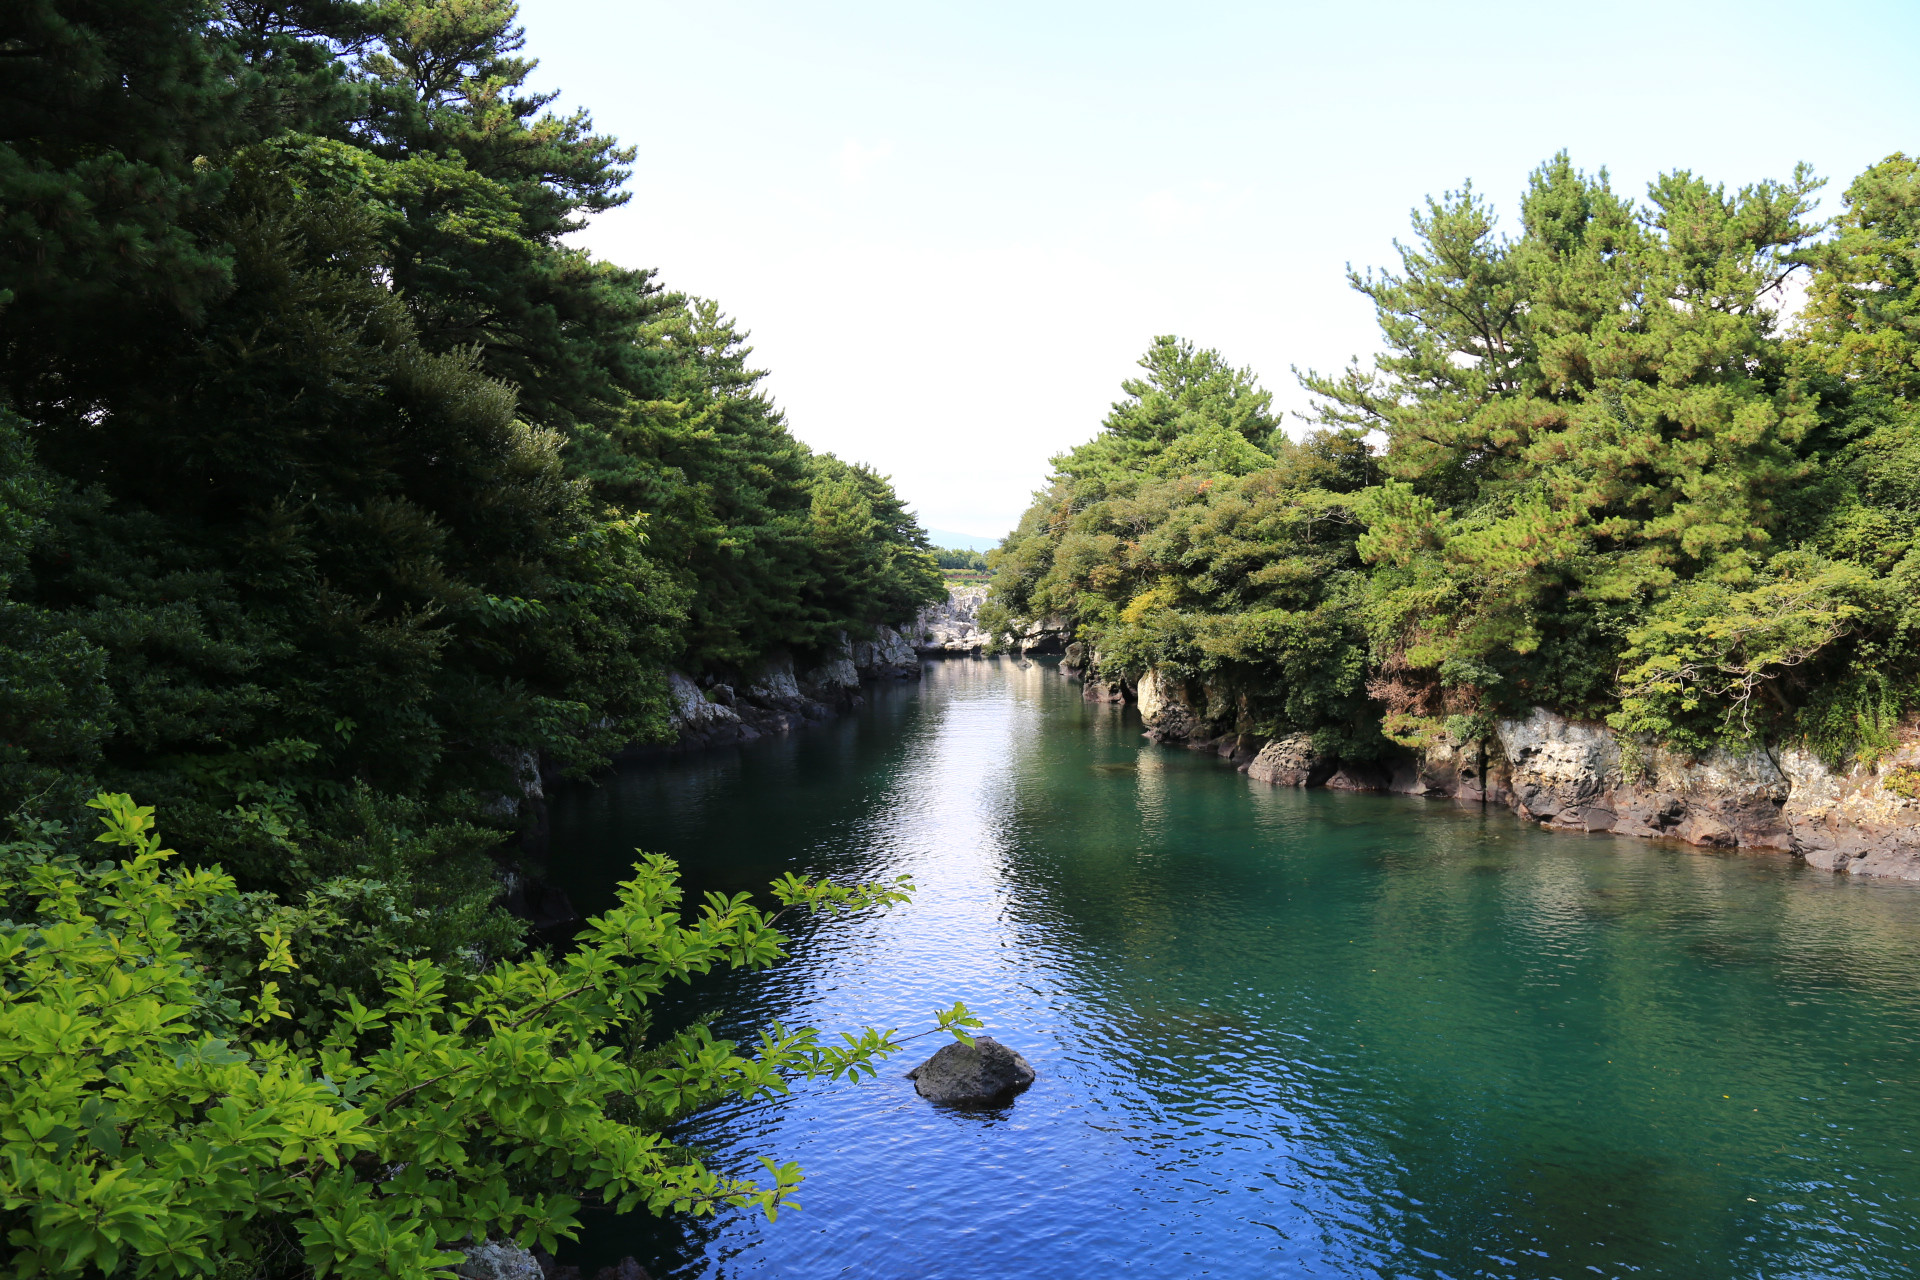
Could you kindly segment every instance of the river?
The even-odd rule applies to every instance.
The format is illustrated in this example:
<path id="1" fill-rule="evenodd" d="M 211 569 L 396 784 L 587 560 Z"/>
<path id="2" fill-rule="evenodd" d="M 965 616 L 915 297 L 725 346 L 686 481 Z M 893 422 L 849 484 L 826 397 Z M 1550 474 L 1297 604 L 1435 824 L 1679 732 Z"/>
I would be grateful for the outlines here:
<path id="1" fill-rule="evenodd" d="M 585 912 L 605 907 L 636 846 L 678 858 L 691 891 L 755 889 L 783 870 L 864 880 L 910 873 L 920 888 L 911 906 L 795 929 L 795 960 L 765 973 L 708 980 L 662 1004 L 664 1022 L 709 1010 L 733 1033 L 776 1018 L 836 1031 L 868 1024 L 923 1029 L 935 1007 L 963 999 L 1039 1071 L 1034 1087 L 1000 1112 L 942 1112 L 900 1076 L 937 1041 L 922 1041 L 869 1082 L 804 1084 L 785 1103 L 705 1112 L 677 1133 L 731 1172 L 754 1173 L 757 1153 L 803 1164 L 802 1209 L 771 1223 L 740 1211 L 696 1222 L 593 1218 L 578 1257 L 591 1268 L 628 1253 L 666 1277 L 1079 1278 L 1120 1272 L 1157 1277 L 1907 1277 L 1920 1271 L 1920 886 L 1854 881 L 1776 858 L 1535 830 L 1507 814 L 1403 797 L 1269 789 L 1207 755 L 1148 744 L 1131 709 L 1091 705 L 1047 662 L 963 659 L 931 664 L 922 683 L 875 690 L 859 714 L 779 740 L 637 766 L 555 797 L 554 876 Z"/>

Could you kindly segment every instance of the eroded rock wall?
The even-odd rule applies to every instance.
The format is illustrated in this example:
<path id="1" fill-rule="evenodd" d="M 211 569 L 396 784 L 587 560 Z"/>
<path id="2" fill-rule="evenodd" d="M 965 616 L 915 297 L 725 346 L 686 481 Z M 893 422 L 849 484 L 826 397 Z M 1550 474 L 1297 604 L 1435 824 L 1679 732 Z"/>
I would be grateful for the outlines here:
<path id="1" fill-rule="evenodd" d="M 1794 847 L 1813 866 L 1844 873 L 1920 880 L 1920 725 L 1904 725 L 1898 750 L 1872 768 L 1857 766 L 1844 773 L 1834 773 L 1812 753 L 1798 748 L 1781 752 L 1781 763 L 1790 785 L 1783 812 Z"/>
<path id="2" fill-rule="evenodd" d="M 957 583 L 949 587 L 948 600 L 922 609 L 909 630 L 912 645 L 920 654 L 933 655 L 981 654 L 986 648 L 990 637 L 979 627 L 978 614 L 988 590 L 984 584 Z"/>
<path id="3" fill-rule="evenodd" d="M 675 739 L 669 744 L 636 746 L 630 754 L 642 755 L 753 741 L 769 733 L 784 733 L 808 724 L 826 720 L 862 704 L 861 685 L 868 681 L 919 678 L 921 658 L 903 632 L 882 625 L 857 641 L 842 634 L 836 649 L 817 665 L 798 669 L 789 654 L 774 654 L 756 670 L 727 680 L 711 675 L 696 680 L 678 671 L 667 675 L 672 702 L 669 716 Z"/>
<path id="4" fill-rule="evenodd" d="M 1607 726 L 1573 722 L 1540 708 L 1528 718 L 1497 722 L 1502 753 L 1511 768 L 1512 804 L 1519 815 L 1552 827 L 1648 837 L 1670 837 L 1701 846 L 1794 850 L 1783 809 L 1791 789 L 1788 778 L 1767 751 L 1685 753 L 1621 743 Z"/>
<path id="5" fill-rule="evenodd" d="M 1471 804 L 1502 804 L 1549 828 L 1679 840 L 1696 846 L 1788 852 L 1813 866 L 1843 873 L 1920 881 L 1920 719 L 1902 724 L 1897 751 L 1874 764 L 1835 774 L 1807 749 L 1687 752 L 1621 739 L 1607 725 L 1574 721 L 1538 707 L 1526 718 L 1497 721 L 1495 739 L 1486 743 L 1437 742 L 1393 759 L 1344 761 L 1316 750 L 1309 733 L 1254 739 L 1244 732 L 1245 710 L 1219 691 L 1152 669 L 1137 681 L 1138 702 L 1149 738 L 1231 755 L 1252 778 L 1275 785 L 1405 793 Z"/>

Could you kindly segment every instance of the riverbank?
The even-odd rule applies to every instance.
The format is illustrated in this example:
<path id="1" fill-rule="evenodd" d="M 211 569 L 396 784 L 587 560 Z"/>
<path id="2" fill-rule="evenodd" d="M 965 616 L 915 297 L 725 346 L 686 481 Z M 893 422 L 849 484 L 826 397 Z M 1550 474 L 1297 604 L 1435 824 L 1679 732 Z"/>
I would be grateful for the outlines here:
<path id="1" fill-rule="evenodd" d="M 791 654 L 775 653 L 750 675 L 730 678 L 711 672 L 695 678 L 675 670 L 667 675 L 673 702 L 669 715 L 673 739 L 660 744 L 637 744 L 622 754 L 622 759 L 646 758 L 706 747 L 745 743 L 833 718 L 861 705 L 864 681 L 918 679 L 921 659 L 898 629 L 877 625 L 870 634 L 855 641 L 842 632 L 835 650 L 820 664 L 797 669 Z"/>
<path id="2" fill-rule="evenodd" d="M 620 755 L 623 760 L 644 759 L 710 747 L 748 743 L 832 719 L 863 706 L 862 685 L 870 682 L 919 679 L 924 657 L 978 655 L 985 652 L 989 641 L 977 618 L 988 591 L 984 583 L 950 582 L 947 599 L 922 609 L 911 622 L 899 628 L 880 624 L 858 640 L 842 632 L 835 649 L 823 662 L 799 668 L 790 654 L 776 653 L 751 674 L 730 677 L 716 672 L 694 677 L 679 671 L 669 672 L 671 741 L 635 745 Z"/>
<path id="3" fill-rule="evenodd" d="M 1456 742 L 1438 735 L 1422 748 L 1374 759 L 1346 759 L 1317 749 L 1310 733 L 1271 738 L 1254 731 L 1245 696 L 1151 669 L 1131 684 L 1087 679 L 1070 652 L 1068 673 L 1081 680 L 1088 701 L 1134 701 L 1151 739 L 1215 753 L 1259 781 L 1276 786 L 1398 793 L 1475 805 L 1502 805 L 1545 828 L 1672 840 L 1695 846 L 1790 854 L 1817 868 L 1843 874 L 1920 881 L 1920 719 L 1901 724 L 1896 749 L 1874 763 L 1837 771 L 1805 747 L 1687 752 L 1622 738 L 1605 724 L 1573 721 L 1540 707 L 1524 718 L 1499 720 L 1486 741 Z"/>

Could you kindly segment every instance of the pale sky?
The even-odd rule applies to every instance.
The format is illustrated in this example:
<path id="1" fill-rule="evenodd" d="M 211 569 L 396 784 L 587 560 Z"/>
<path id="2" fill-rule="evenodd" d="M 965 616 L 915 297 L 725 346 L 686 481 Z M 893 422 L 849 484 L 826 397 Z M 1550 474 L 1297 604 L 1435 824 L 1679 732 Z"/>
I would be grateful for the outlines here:
<path id="1" fill-rule="evenodd" d="M 1920 3 L 1711 2 L 1229 4 L 660 2 L 637 0 L 522 0 L 537 84 L 564 90 L 557 108 L 588 107 L 600 128 L 639 148 L 631 202 L 578 237 L 600 256 L 656 269 L 669 287 L 715 298 L 746 327 L 794 433 L 814 447 L 878 466 L 931 527 L 998 536 L 1015 522 L 1054 454 L 1090 437 L 1154 334 L 1176 332 L 1254 369 L 1284 408 L 1306 407 L 1289 365 L 1334 369 L 1377 345 L 1370 306 L 1345 286 L 1344 265 L 1389 265 L 1412 206 L 1469 178 L 1510 216 L 1528 170 L 1560 148 L 1638 196 L 1654 173 L 1683 166 L 1730 186 L 1785 176 L 1803 158 L 1829 179 L 1828 210 L 1855 172 L 1895 150 L 1920 150 Z"/>

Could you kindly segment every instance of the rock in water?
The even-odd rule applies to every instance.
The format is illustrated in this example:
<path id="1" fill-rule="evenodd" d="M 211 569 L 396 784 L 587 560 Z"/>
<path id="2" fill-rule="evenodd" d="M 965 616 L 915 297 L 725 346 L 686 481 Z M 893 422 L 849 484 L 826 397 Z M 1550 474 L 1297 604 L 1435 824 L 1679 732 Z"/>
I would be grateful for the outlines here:
<path id="1" fill-rule="evenodd" d="M 482 1243 L 457 1246 L 466 1259 L 455 1266 L 455 1274 L 465 1280 L 544 1280 L 543 1269 L 534 1255 L 511 1240 L 488 1240 Z"/>
<path id="2" fill-rule="evenodd" d="M 915 1081 L 917 1093 L 933 1102 L 965 1106 L 991 1105 L 1007 1101 L 1034 1081 L 1036 1074 L 1024 1057 L 991 1037 L 980 1036 L 971 1048 L 958 1042 L 945 1045 L 928 1060 L 906 1074 Z"/>

